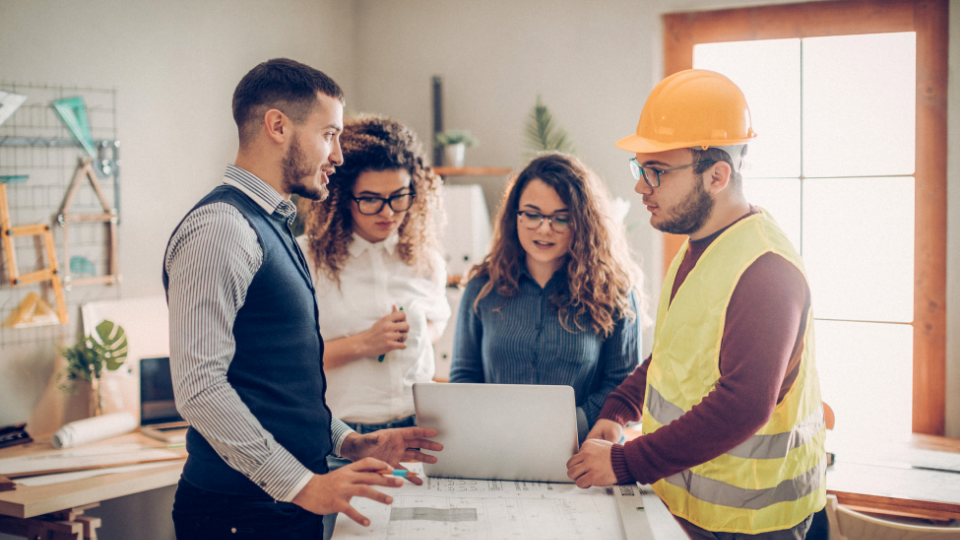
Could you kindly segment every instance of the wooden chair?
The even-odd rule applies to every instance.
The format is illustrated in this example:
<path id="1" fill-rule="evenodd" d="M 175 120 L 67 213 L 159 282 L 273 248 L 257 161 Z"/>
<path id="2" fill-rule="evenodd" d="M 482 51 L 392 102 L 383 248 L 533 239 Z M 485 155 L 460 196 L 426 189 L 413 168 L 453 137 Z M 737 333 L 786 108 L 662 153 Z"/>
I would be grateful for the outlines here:
<path id="1" fill-rule="evenodd" d="M 830 527 L 830 540 L 935 540 L 960 539 L 960 528 L 953 527 L 926 526 L 901 523 L 877 518 L 840 506 L 835 495 L 828 495 L 826 509 Z"/>

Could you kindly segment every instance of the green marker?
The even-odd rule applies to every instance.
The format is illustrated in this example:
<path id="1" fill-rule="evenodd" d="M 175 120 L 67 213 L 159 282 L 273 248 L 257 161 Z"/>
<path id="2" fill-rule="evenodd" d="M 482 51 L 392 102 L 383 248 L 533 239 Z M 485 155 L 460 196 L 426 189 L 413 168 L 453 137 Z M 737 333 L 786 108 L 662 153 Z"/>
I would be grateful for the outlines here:
<path id="1" fill-rule="evenodd" d="M 384 361 L 386 353 L 382 354 L 378 357 L 378 362 L 382 363 Z M 401 307 L 400 306 L 399 311 L 403 311 L 403 307 Z"/>

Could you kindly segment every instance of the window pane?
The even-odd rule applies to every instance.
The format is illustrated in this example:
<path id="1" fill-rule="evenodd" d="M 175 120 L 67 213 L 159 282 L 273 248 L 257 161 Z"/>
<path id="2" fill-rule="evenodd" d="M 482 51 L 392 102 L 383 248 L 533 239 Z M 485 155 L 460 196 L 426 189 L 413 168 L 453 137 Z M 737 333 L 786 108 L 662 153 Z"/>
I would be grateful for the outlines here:
<path id="1" fill-rule="evenodd" d="M 803 69 L 803 174 L 807 177 L 887 175 L 910 175 L 914 173 L 916 69 L 915 33 L 903 33 L 807 38 L 802 43 Z"/>
<path id="2" fill-rule="evenodd" d="M 799 252 L 801 244 L 801 193 L 800 180 L 796 178 L 778 178 L 772 179 L 744 178 L 744 194 L 749 202 L 768 211 Z"/>
<path id="3" fill-rule="evenodd" d="M 802 255 L 809 276 L 816 316 L 821 318 L 905 322 L 913 321 L 914 217 L 914 181 L 912 177 L 888 178 L 810 179 L 803 180 L 802 233 Z"/>
<path id="4" fill-rule="evenodd" d="M 846 441 L 848 435 L 860 435 L 869 440 L 900 439 L 907 437 L 911 431 L 913 333 L 912 326 L 897 324 L 840 322 L 836 321 L 815 321 L 816 358 L 823 400 L 832 407 L 836 415 L 835 431 L 843 433 Z"/>
<path id="5" fill-rule="evenodd" d="M 744 174 L 750 177 L 800 177 L 800 39 L 786 39 L 704 44 L 694 46 L 694 68 L 720 72 L 735 82 L 744 92 L 751 113 L 754 130 L 759 134 L 755 143 L 751 143 Z"/>

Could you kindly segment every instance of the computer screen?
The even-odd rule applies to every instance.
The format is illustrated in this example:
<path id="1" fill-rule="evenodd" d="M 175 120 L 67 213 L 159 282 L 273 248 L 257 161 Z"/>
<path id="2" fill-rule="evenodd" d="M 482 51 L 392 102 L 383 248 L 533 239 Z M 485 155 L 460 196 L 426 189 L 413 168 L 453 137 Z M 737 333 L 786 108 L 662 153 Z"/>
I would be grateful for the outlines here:
<path id="1" fill-rule="evenodd" d="M 140 360 L 140 385 L 141 425 L 147 425 L 183 421 L 176 408 L 168 356 L 156 358 L 144 358 Z"/>

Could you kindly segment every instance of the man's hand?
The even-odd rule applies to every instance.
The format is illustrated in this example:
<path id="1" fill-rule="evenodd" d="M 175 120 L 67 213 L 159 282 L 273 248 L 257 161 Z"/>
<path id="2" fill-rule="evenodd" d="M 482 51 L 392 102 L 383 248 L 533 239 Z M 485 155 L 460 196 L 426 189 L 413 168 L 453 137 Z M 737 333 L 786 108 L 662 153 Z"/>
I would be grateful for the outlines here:
<path id="1" fill-rule="evenodd" d="M 598 419 L 593 427 L 587 435 L 586 440 L 595 439 L 605 440 L 614 443 L 619 443 L 623 437 L 624 429 L 622 425 L 617 422 L 607 419 Z"/>
<path id="2" fill-rule="evenodd" d="M 386 463 L 372 458 L 367 458 L 324 475 L 314 475 L 307 484 L 297 495 L 292 502 L 313 513 L 323 515 L 334 513 L 343 513 L 364 527 L 369 526 L 369 520 L 350 505 L 350 500 L 356 496 L 368 498 L 384 504 L 392 504 L 393 498 L 370 487 L 376 485 L 390 487 L 401 487 L 402 479 L 383 476 L 375 472 L 389 468 Z"/>
<path id="3" fill-rule="evenodd" d="M 427 439 L 438 435 L 437 430 L 415 427 L 380 430 L 372 433 L 362 435 L 355 433 L 350 433 L 342 443 L 340 453 L 343 457 L 355 461 L 370 457 L 383 461 L 395 468 L 400 468 L 400 461 L 419 461 L 432 464 L 438 462 L 436 457 L 422 453 L 421 449 L 440 451 L 444 448 L 441 444 Z M 422 485 L 422 479 L 410 476 L 410 481 L 418 485 Z"/>
<path id="4" fill-rule="evenodd" d="M 608 486 L 616 483 L 617 479 L 612 467 L 611 450 L 613 443 L 604 440 L 592 439 L 584 442 L 579 453 L 573 456 L 567 463 L 567 474 L 570 479 L 575 481 L 577 486 L 581 488 L 588 488 L 592 486 Z"/>

